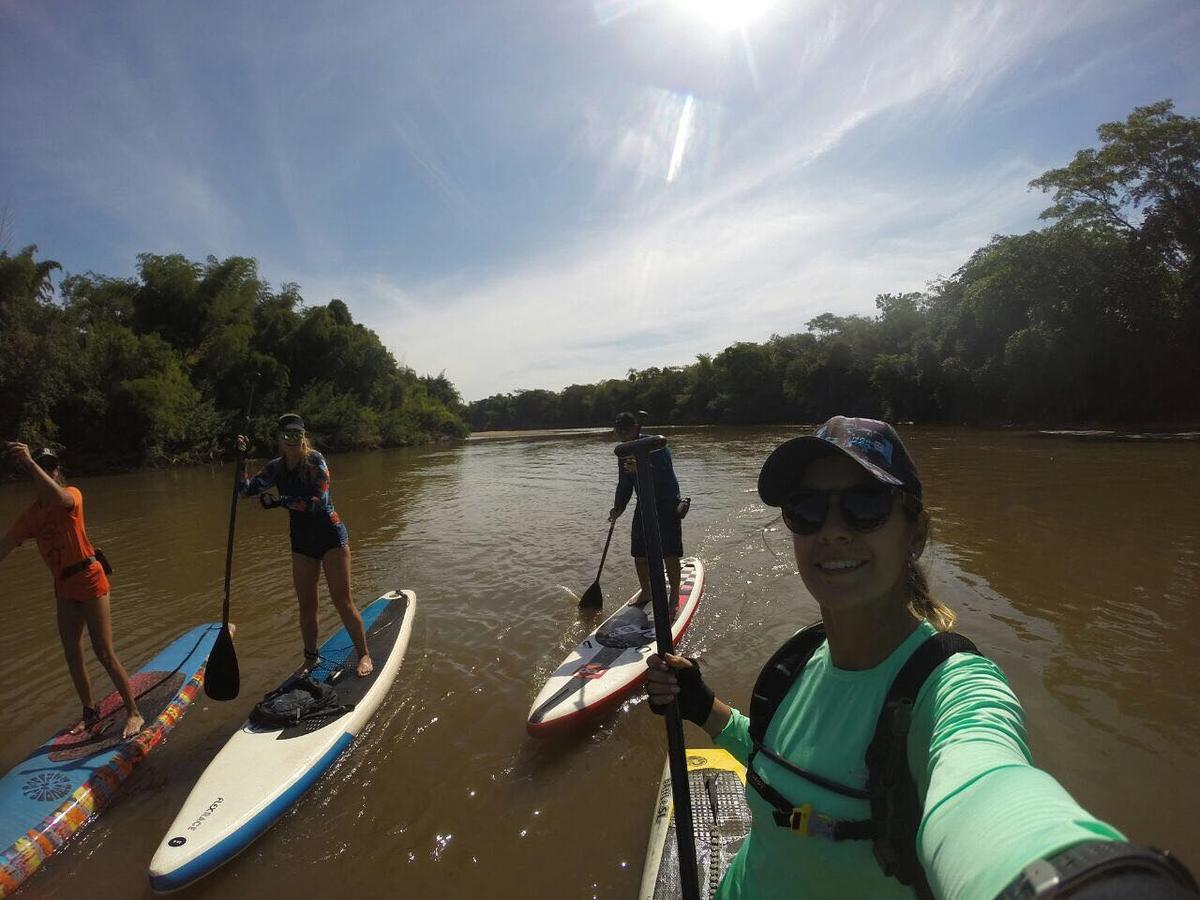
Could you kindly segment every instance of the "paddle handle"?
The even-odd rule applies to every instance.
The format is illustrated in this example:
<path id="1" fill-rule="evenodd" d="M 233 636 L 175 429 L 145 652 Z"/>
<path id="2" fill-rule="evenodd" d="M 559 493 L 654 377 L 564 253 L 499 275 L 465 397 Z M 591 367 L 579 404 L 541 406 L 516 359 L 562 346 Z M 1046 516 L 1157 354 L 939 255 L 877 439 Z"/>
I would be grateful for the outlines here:
<path id="1" fill-rule="evenodd" d="M 239 449 L 236 457 L 227 541 L 227 550 L 225 568 L 222 620 L 223 627 L 227 628 L 229 620 L 232 566 L 233 556 L 235 526 L 241 476 L 246 451 Z M 244 418 L 245 425 L 249 427 L 252 407 L 259 373 L 255 373 L 250 385 Z"/>
<path id="2" fill-rule="evenodd" d="M 638 502 L 641 515 L 653 608 L 657 651 L 661 657 L 674 652 L 671 619 L 664 576 L 664 567 L 654 486 L 650 471 L 650 453 L 668 445 L 663 436 L 645 436 L 617 446 L 614 451 L 619 458 L 633 456 L 637 466 Z M 665 709 L 669 765 L 671 776 L 680 867 L 680 886 L 684 900 L 699 900 L 700 895 L 697 869 L 692 807 L 688 779 L 682 721 L 677 701 L 673 700 Z"/>

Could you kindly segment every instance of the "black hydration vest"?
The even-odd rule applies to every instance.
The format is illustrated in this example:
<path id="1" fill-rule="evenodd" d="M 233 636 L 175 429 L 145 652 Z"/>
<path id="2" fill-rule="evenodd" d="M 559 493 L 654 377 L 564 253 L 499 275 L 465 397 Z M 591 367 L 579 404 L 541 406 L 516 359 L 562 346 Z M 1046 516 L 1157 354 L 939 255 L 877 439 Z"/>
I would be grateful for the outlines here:
<path id="1" fill-rule="evenodd" d="M 866 757 L 868 776 L 866 789 L 846 786 L 805 770 L 775 754 L 763 744 L 772 717 L 817 648 L 827 638 L 823 623 L 819 622 L 798 632 L 776 651 L 758 676 L 751 700 L 749 734 L 754 745 L 747 764 L 747 781 L 773 808 L 776 825 L 834 840 L 872 840 L 875 857 L 884 873 L 913 888 L 919 898 L 933 897 L 916 850 L 916 836 L 924 808 L 907 760 L 907 741 L 916 696 L 933 670 L 957 652 L 981 655 L 971 640 L 955 633 L 938 633 L 929 637 L 906 661 L 889 688 Z M 824 821 L 825 817 L 813 816 L 811 804 L 796 808 L 776 790 L 765 783 L 753 768 L 754 758 L 759 752 L 789 771 L 821 787 L 844 796 L 870 801 L 871 819 L 854 821 Z"/>

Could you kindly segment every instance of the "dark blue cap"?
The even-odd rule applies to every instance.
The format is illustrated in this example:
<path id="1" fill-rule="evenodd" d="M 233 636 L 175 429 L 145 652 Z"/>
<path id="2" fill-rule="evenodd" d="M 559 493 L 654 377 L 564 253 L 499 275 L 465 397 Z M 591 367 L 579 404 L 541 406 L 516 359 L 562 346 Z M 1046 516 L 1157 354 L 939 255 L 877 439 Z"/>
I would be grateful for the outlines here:
<path id="1" fill-rule="evenodd" d="M 897 487 L 918 500 L 922 499 L 922 487 L 915 465 L 892 425 L 878 420 L 835 416 L 823 424 L 814 435 L 792 439 L 778 446 L 767 459 L 760 472 L 757 486 L 760 497 L 768 506 L 779 507 L 796 491 L 807 465 L 816 458 L 840 453 L 853 460 L 880 482 Z"/>

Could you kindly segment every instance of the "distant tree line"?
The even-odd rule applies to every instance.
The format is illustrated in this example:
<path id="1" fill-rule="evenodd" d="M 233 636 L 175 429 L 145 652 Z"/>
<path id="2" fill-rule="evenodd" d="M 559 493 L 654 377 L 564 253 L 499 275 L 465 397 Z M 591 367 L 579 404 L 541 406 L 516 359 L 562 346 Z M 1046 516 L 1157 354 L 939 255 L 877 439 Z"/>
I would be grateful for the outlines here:
<path id="1" fill-rule="evenodd" d="M 1027 234 L 995 237 L 954 273 L 921 292 L 879 295 L 874 316 L 822 314 L 807 323 L 808 333 L 772 336 L 766 343 L 737 343 L 687 366 L 630 370 L 625 378 L 570 386 L 561 391 L 524 390 L 471 402 L 465 415 L 477 430 L 607 425 L 620 409 L 645 409 L 654 423 L 765 423 L 817 421 L 842 412 L 906 421 L 958 423 L 1089 423 L 1115 425 L 1200 422 L 1200 119 L 1175 114 L 1170 100 L 1135 109 L 1125 121 L 1099 127 L 1100 148 L 1081 150 L 1069 165 L 1043 173 L 1031 186 L 1053 194 L 1053 204 L 1041 216 L 1055 224 Z"/>
<path id="2" fill-rule="evenodd" d="M 444 375 L 420 376 L 397 362 L 373 332 L 354 322 L 344 301 L 336 299 L 325 305 L 307 305 L 295 283 L 274 290 L 259 278 L 255 260 L 243 257 L 193 262 L 180 255 L 140 255 L 137 278 L 113 278 L 90 273 L 66 277 L 56 293 L 51 277 L 59 263 L 37 260 L 33 245 L 13 255 L 0 251 L 0 438 L 67 448 L 66 461 L 72 468 L 119 468 L 206 459 L 228 452 L 232 435 L 241 428 L 249 385 L 258 373 L 252 432 L 260 452 L 272 449 L 275 418 L 284 411 L 300 411 L 317 445 L 326 449 L 352 449 L 413 444 L 467 435 L 459 393 Z"/>

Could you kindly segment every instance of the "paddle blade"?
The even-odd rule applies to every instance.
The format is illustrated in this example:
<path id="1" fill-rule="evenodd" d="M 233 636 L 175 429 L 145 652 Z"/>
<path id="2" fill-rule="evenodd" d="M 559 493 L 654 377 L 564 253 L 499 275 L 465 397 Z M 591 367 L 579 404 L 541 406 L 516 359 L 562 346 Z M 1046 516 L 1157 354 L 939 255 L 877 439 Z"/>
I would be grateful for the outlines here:
<path id="1" fill-rule="evenodd" d="M 204 684 L 204 693 L 210 698 L 217 701 L 227 701 L 237 698 L 240 687 L 240 675 L 236 654 L 228 625 L 224 625 L 221 630 L 210 653 L 205 669 Z"/>
<path id="2" fill-rule="evenodd" d="M 586 609 L 597 609 L 602 607 L 603 603 L 603 598 L 598 578 L 585 592 L 579 602 L 579 607 Z"/>

